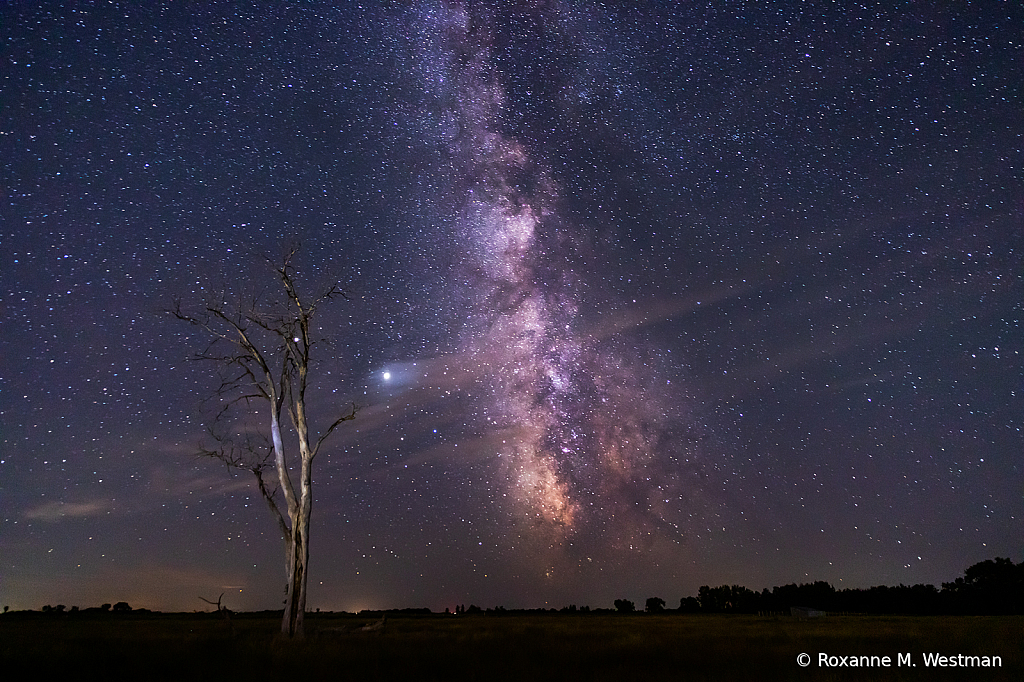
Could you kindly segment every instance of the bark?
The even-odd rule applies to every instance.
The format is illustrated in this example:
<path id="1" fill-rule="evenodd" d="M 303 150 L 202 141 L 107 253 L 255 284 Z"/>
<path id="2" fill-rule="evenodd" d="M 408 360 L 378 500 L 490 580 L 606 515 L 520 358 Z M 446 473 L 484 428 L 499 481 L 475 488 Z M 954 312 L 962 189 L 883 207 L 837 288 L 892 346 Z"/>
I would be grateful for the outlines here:
<path id="1" fill-rule="evenodd" d="M 300 495 L 292 521 L 290 537 L 289 560 L 289 574 L 285 610 L 282 623 L 282 633 L 291 638 L 302 638 L 306 600 L 308 575 L 309 547 L 308 540 L 311 517 L 312 499 L 311 475 L 312 469 L 312 453 L 308 446 L 305 429 L 301 427 L 299 442 L 301 458 Z M 295 411 L 301 415 L 304 400 L 298 400 Z"/>
<path id="2" fill-rule="evenodd" d="M 289 575 L 285 608 L 282 623 L 282 634 L 290 638 L 302 638 L 304 634 L 304 618 L 309 555 L 308 546 L 309 516 L 304 514 L 305 518 L 295 519 L 290 533 L 288 569 Z"/>

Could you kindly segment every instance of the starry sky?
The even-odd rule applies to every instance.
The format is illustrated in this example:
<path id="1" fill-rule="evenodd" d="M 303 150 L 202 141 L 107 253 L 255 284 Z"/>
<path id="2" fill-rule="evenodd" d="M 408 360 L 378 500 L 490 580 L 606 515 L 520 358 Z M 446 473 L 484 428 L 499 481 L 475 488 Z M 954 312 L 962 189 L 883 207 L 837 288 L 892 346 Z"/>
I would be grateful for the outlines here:
<path id="1" fill-rule="evenodd" d="M 250 477 L 199 457 L 217 373 L 191 356 L 205 347 L 202 334 L 163 313 L 175 298 L 200 303 L 214 291 L 242 295 L 274 283 L 264 261 L 300 242 L 296 276 L 306 292 L 339 281 L 349 296 L 321 309 L 311 410 L 318 429 L 354 400 L 362 410 L 333 435 L 315 464 L 309 608 L 561 607 L 660 596 L 672 606 L 703 584 L 775 585 L 825 579 L 838 588 L 951 581 L 971 564 L 1000 555 L 1022 560 L 1024 385 L 1023 11 L 1019 3 L 649 2 L 452 2 L 6 3 L 0 10 L 0 159 L 4 196 L 0 216 L 0 603 L 16 608 L 115 602 L 163 610 L 198 610 L 221 592 L 232 610 L 281 608 L 284 580 L 283 543 Z"/>

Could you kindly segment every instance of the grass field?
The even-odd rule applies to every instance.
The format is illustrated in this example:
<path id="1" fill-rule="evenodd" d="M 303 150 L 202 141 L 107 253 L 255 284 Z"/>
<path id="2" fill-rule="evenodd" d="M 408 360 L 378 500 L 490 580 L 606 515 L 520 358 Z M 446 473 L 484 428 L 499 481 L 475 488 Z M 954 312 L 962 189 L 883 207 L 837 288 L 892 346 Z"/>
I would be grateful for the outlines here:
<path id="1" fill-rule="evenodd" d="M 836 616 L 807 620 L 735 615 L 530 615 L 390 616 L 383 632 L 360 632 L 357 627 L 374 619 L 347 615 L 318 614 L 307 616 L 307 638 L 300 643 L 283 641 L 277 636 L 278 618 L 236 613 L 230 624 L 210 614 L 131 614 L 120 617 L 25 617 L 20 614 L 0 615 L 0 669 L 7 679 L 75 677 L 86 674 L 105 680 L 482 680 L 848 680 L 873 679 L 950 680 L 1024 680 L 1024 617 L 922 617 Z M 964 669 L 925 667 L 924 653 L 1001 656 L 1002 667 Z M 892 667 L 830 668 L 818 666 L 819 651 L 834 656 L 890 656 Z M 796 659 L 801 652 L 811 655 L 811 665 L 800 668 Z M 907 655 L 916 666 L 899 665 L 899 654 Z"/>

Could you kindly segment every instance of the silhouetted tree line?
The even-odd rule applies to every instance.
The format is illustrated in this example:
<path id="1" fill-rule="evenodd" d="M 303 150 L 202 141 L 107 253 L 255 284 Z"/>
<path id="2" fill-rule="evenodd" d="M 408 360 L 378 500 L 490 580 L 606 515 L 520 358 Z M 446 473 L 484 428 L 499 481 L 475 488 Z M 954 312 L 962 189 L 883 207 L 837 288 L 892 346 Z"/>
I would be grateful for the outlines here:
<path id="1" fill-rule="evenodd" d="M 647 598 L 644 609 L 648 613 L 734 613 L 789 612 L 792 606 L 811 607 L 820 611 L 874 614 L 940 615 L 1001 615 L 1024 614 L 1024 562 L 1016 564 L 1008 558 L 997 558 L 969 566 L 961 577 L 937 587 L 925 584 L 836 589 L 826 581 L 778 586 L 757 592 L 740 585 L 701 586 L 696 597 L 682 597 L 677 610 L 665 610 L 666 602 L 658 597 Z M 484 610 L 475 605 L 457 605 L 454 614 L 483 614 L 504 615 L 527 614 L 628 614 L 637 612 L 634 602 L 618 598 L 614 603 L 614 610 L 573 605 L 559 609 L 506 609 L 501 606 Z M 42 606 L 41 613 L 50 616 L 72 617 L 81 614 L 150 614 L 148 609 L 133 609 L 126 601 L 82 609 L 74 605 L 69 609 L 63 604 Z M 386 613 L 409 615 L 432 615 L 428 608 L 409 608 L 390 611 Z M 363 611 L 358 615 L 381 615 L 384 611 Z M 14 613 L 37 614 L 41 612 L 23 611 Z M 10 609 L 5 606 L 2 613 L 7 614 Z"/>
<path id="2" fill-rule="evenodd" d="M 151 613 L 148 609 L 134 609 L 126 602 L 121 601 L 114 604 L 105 603 L 97 607 L 89 607 L 82 609 L 78 606 L 67 607 L 63 604 L 51 605 L 44 605 L 39 612 L 25 611 L 15 613 L 40 613 L 51 616 L 62 616 L 73 617 L 81 615 L 99 615 L 136 613 L 140 614 Z M 8 613 L 9 609 L 5 606 L 2 613 Z"/>
<path id="3" fill-rule="evenodd" d="M 942 590 L 927 584 L 884 586 L 837 590 L 829 583 L 821 581 L 805 584 L 790 584 L 756 592 L 740 585 L 701 586 L 696 597 L 685 597 L 680 600 L 679 612 L 723 613 L 787 612 L 792 606 L 807 606 L 826 611 L 877 614 L 949 614 L 982 615 L 1024 614 L 1024 562 L 1015 565 L 1009 558 L 998 558 L 978 563 L 966 569 L 964 577 L 942 584 Z"/>

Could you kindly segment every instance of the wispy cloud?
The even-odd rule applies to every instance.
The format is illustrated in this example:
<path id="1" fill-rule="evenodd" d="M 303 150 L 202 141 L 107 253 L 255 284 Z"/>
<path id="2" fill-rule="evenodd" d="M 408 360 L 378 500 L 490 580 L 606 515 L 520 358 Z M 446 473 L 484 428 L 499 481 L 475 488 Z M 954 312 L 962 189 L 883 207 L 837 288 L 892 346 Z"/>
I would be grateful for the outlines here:
<path id="1" fill-rule="evenodd" d="M 222 468 L 212 467 L 213 471 L 209 473 L 200 473 L 189 469 L 181 470 L 160 466 L 152 470 L 149 485 L 149 494 L 162 499 L 177 499 L 185 495 L 198 492 L 211 496 L 224 495 L 252 488 L 252 477 L 244 471 L 231 475 Z"/>
<path id="2" fill-rule="evenodd" d="M 110 511 L 112 507 L 112 501 L 105 499 L 86 502 L 72 502 L 54 501 L 41 504 L 25 511 L 25 515 L 27 519 L 55 522 L 68 518 L 85 518 L 104 514 Z"/>
<path id="3" fill-rule="evenodd" d="M 757 289 L 763 283 L 752 280 L 748 282 L 746 279 L 722 284 L 668 299 L 662 299 L 613 311 L 591 325 L 587 331 L 590 336 L 600 340 L 628 331 L 657 324 L 706 309 L 724 301 L 744 296 Z"/>

